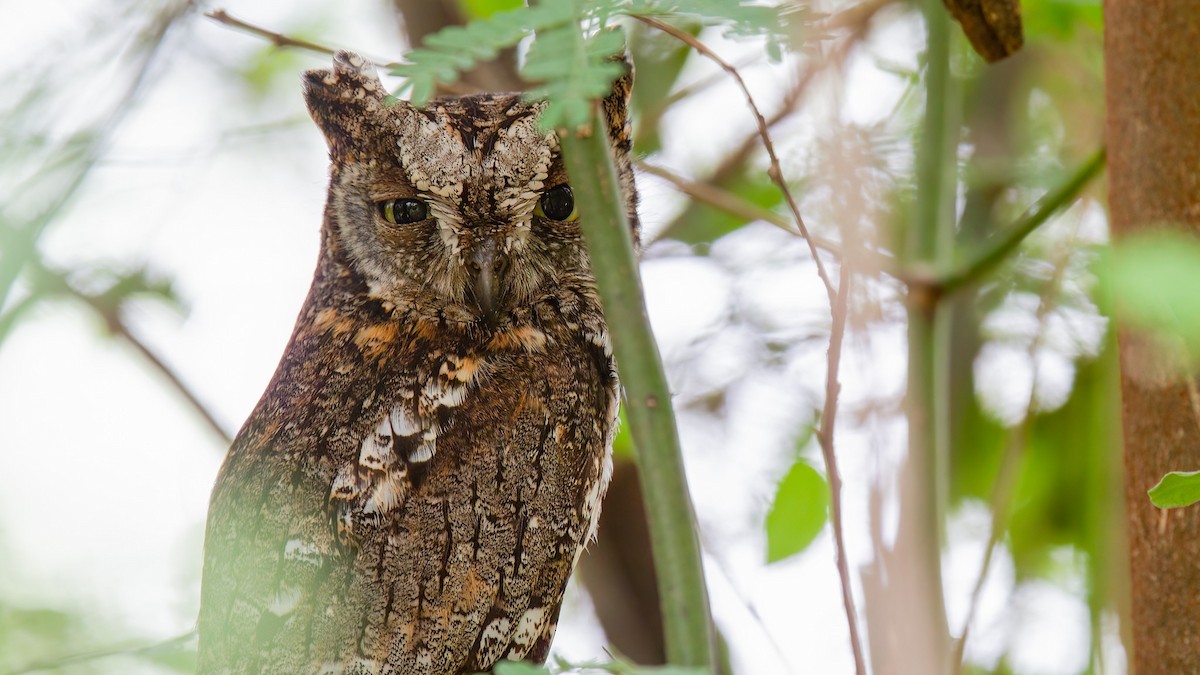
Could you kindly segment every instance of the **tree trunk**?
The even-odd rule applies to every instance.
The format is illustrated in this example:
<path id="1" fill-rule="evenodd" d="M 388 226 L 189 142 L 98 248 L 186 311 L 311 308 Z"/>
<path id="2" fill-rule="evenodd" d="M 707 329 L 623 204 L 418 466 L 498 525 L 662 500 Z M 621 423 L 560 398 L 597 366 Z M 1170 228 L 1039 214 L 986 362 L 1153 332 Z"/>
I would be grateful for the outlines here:
<path id="1" fill-rule="evenodd" d="M 1193 235 L 1200 234 L 1200 70 L 1200 14 L 1191 0 L 1106 0 L 1105 12 L 1110 214 L 1116 238 L 1155 227 L 1170 227 Z M 1159 511 L 1150 504 L 1146 492 L 1169 470 L 1200 469 L 1200 426 L 1194 412 L 1196 388 L 1192 375 L 1174 372 L 1151 340 L 1125 329 L 1120 332 L 1121 377 L 1132 600 L 1132 652 L 1130 662 L 1138 675 L 1200 672 L 1200 508 Z"/>

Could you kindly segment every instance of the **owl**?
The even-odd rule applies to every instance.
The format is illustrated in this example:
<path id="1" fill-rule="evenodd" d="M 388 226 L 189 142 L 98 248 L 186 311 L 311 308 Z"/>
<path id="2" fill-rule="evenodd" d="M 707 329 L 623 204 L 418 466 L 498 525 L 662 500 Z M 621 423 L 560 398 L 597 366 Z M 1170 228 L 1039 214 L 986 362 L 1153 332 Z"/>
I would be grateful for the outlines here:
<path id="1" fill-rule="evenodd" d="M 328 143 L 331 167 L 317 269 L 292 336 L 270 385 L 231 446 L 213 489 L 206 533 L 199 629 L 199 673 L 453 674 L 486 671 L 501 659 L 543 661 L 548 653 L 569 575 L 594 530 L 609 475 L 619 387 L 610 342 L 556 135 L 538 127 L 543 104 L 509 93 L 440 98 L 421 108 L 389 98 L 369 62 L 341 51 L 330 68 L 304 74 L 306 104 Z M 627 115 L 630 75 L 625 75 L 603 104 L 631 224 L 637 228 Z"/>

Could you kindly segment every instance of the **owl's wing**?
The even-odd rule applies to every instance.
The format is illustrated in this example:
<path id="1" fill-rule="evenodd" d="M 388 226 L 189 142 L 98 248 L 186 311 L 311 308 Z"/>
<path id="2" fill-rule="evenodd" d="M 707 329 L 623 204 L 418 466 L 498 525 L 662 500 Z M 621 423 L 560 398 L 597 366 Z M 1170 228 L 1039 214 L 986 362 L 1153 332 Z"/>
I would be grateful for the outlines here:
<path id="1" fill-rule="evenodd" d="M 364 537 L 370 537 L 371 559 L 382 545 L 380 534 L 401 519 L 417 478 L 437 452 L 438 435 L 450 422 L 452 411 L 463 400 L 473 361 L 442 358 L 435 367 L 438 376 L 417 380 L 412 366 L 383 377 L 358 377 L 340 384 L 336 372 L 328 369 L 310 380 L 324 380 L 323 390 L 312 384 L 296 391 L 320 391 L 320 396 L 296 396 L 283 384 L 263 399 L 292 410 L 291 416 L 279 415 L 270 402 L 255 412 L 229 452 L 214 489 L 207 530 L 200 624 L 200 672 L 301 672 L 356 647 L 346 643 L 346 616 L 364 612 L 380 600 L 361 597 L 352 590 L 361 584 Z M 330 421 L 326 424 L 271 423 L 266 420 L 291 419 Z M 359 375 L 370 367 L 360 361 Z M 370 577 L 389 575 L 375 569 Z"/>
<path id="2" fill-rule="evenodd" d="M 306 642 L 321 611 L 315 590 L 327 579 L 351 569 L 354 554 L 338 545 L 326 506 L 330 482 L 320 480 L 315 464 L 294 447 L 272 447 L 269 433 L 259 437 L 249 425 L 231 448 L 214 490 L 207 527 L 199 630 L 200 634 L 199 673 L 315 672 Z"/>

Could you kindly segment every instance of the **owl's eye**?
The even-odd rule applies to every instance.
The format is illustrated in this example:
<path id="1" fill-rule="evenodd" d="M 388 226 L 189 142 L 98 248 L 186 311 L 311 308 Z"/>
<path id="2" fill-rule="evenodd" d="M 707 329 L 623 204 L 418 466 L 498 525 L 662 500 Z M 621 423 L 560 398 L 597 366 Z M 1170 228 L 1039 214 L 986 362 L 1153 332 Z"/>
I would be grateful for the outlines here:
<path id="1" fill-rule="evenodd" d="M 420 200 L 408 198 L 402 199 L 386 200 L 378 203 L 381 216 L 387 221 L 394 224 L 409 224 L 419 222 L 428 218 L 429 212 L 428 204 Z"/>
<path id="2" fill-rule="evenodd" d="M 546 191 L 539 200 L 534 210 L 535 215 L 558 221 L 570 221 L 578 218 L 578 212 L 576 208 L 571 188 L 566 184 L 561 184 Z"/>

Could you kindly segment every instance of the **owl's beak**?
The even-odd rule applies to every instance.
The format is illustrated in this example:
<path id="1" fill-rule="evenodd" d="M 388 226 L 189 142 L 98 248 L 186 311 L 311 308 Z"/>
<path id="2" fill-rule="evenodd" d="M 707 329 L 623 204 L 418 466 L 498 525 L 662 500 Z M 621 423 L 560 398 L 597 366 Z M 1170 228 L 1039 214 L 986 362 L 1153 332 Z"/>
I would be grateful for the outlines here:
<path id="1" fill-rule="evenodd" d="M 503 290 L 503 277 L 506 266 L 506 259 L 501 249 L 501 241 L 492 237 L 487 237 L 475 244 L 468 257 L 467 268 L 471 275 L 471 293 L 481 316 L 489 326 L 494 327 L 498 318 L 499 303 Z"/>

